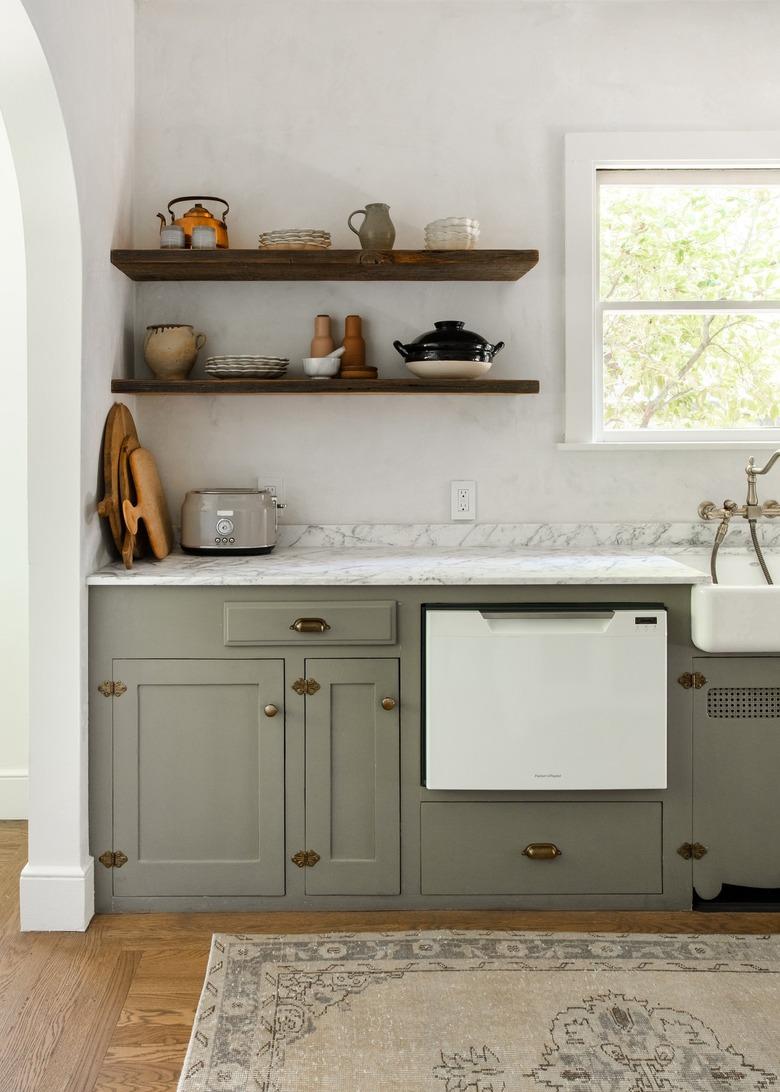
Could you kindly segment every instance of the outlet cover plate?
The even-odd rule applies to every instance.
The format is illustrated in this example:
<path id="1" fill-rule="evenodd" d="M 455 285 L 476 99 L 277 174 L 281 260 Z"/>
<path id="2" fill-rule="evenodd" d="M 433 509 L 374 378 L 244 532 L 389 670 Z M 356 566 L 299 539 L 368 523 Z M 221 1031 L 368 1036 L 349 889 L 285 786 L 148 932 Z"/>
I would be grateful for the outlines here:
<path id="1" fill-rule="evenodd" d="M 455 521 L 474 521 L 476 517 L 476 482 L 472 480 L 452 480 L 451 485 L 451 519 Z"/>

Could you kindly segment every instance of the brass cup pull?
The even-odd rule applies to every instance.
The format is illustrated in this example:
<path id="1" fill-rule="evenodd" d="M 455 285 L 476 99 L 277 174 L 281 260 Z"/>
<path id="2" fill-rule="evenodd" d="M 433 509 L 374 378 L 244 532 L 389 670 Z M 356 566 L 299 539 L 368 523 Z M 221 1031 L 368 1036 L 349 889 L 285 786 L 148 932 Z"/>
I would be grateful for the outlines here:
<path id="1" fill-rule="evenodd" d="M 397 704 L 396 700 L 389 696 L 382 699 L 381 703 L 382 707 L 385 711 L 391 711 L 395 709 Z"/>
<path id="2" fill-rule="evenodd" d="M 273 704 L 269 704 L 264 707 L 264 712 L 267 717 L 272 718 L 276 716 L 279 711 L 277 706 Z"/>
<path id="3" fill-rule="evenodd" d="M 522 854 L 532 860 L 552 860 L 562 855 L 562 851 L 553 843 L 531 843 L 523 849 Z"/>
<path id="4" fill-rule="evenodd" d="M 331 629 L 330 625 L 322 618 L 298 618 L 291 624 L 290 629 L 300 633 L 324 633 Z"/>

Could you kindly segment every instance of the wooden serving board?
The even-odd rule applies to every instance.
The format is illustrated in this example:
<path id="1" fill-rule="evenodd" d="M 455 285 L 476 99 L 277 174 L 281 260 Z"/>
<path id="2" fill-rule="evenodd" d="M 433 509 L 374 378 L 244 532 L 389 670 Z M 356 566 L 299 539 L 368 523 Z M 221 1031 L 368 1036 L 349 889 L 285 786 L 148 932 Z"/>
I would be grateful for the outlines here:
<path id="1" fill-rule="evenodd" d="M 137 499 L 130 475 L 129 462 L 130 453 L 140 446 L 137 438 L 127 435 L 122 442 L 119 457 L 119 492 L 121 504 L 126 500 L 135 505 Z M 126 569 L 131 569 L 134 557 L 142 557 L 144 552 L 140 538 L 125 526 L 121 551 L 122 559 Z"/>
<path id="2" fill-rule="evenodd" d="M 144 523 L 153 555 L 158 559 L 166 557 L 174 547 L 174 537 L 169 512 L 154 458 L 151 452 L 140 446 L 128 453 L 128 463 L 131 481 L 137 498 L 135 506 L 128 498 L 122 501 L 122 511 L 129 533 L 138 535 L 140 520 Z"/>
<path id="3" fill-rule="evenodd" d="M 127 406 L 119 402 L 113 404 L 106 419 L 103 441 L 103 498 L 97 505 L 98 515 L 107 519 L 116 549 L 121 553 L 123 546 L 125 530 L 122 520 L 119 476 L 120 452 L 123 440 L 127 437 L 132 437 L 138 444 L 138 434 L 131 414 Z"/>

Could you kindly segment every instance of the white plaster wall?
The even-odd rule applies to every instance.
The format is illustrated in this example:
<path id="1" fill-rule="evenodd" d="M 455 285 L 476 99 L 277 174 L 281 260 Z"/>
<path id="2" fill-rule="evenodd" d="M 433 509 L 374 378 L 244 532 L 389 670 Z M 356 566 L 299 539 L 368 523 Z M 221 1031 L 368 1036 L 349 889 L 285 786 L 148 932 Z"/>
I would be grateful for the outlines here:
<path id="1" fill-rule="evenodd" d="M 131 287 L 109 264 L 109 249 L 129 241 L 134 93 L 133 0 L 77 0 L 64 6 L 55 0 L 27 0 L 25 4 L 46 57 L 61 111 L 54 105 L 49 77 L 27 40 L 31 68 L 14 73 L 18 98 L 31 93 L 28 119 L 14 109 L 16 149 L 24 146 L 25 166 L 38 148 L 38 169 L 33 177 L 19 175 L 30 259 L 31 294 L 36 288 L 36 314 L 31 309 L 30 346 L 36 365 L 30 381 L 31 675 L 46 682 L 31 690 L 29 859 L 21 880 L 22 927 L 28 929 L 84 929 L 92 913 L 92 863 L 88 853 L 87 786 L 86 590 L 82 576 L 106 555 L 94 507 L 102 422 L 110 402 L 110 377 L 121 369 L 128 344 L 133 300 Z M 61 280 L 51 292 L 49 324 L 41 316 L 39 287 L 60 270 Z M 73 368 L 70 357 L 83 317 L 82 360 Z M 14 17 L 20 40 L 26 36 L 12 0 L 0 0 Z M 47 259 L 40 244 L 49 226 L 52 243 Z M 58 396 L 60 419 L 52 422 L 49 409 Z M 76 261 L 78 282 L 69 281 L 68 262 Z M 40 363 L 45 346 L 50 374 L 48 382 Z M 81 218 L 81 243 L 79 247 L 76 194 Z M 58 356 L 58 329 L 62 330 L 62 359 Z M 63 141 L 63 117 L 71 156 Z"/>
<path id="2" fill-rule="evenodd" d="M 29 0 L 24 2 L 50 64 L 65 119 L 74 167 L 81 216 L 84 277 L 83 326 L 82 431 L 83 507 L 82 572 L 87 573 L 107 558 L 105 529 L 95 514 L 99 477 L 99 450 L 105 417 L 112 401 L 110 377 L 121 373 L 131 352 L 133 292 L 130 282 L 110 265 L 110 248 L 128 246 L 131 238 L 134 119 L 134 0 Z"/>
<path id="3" fill-rule="evenodd" d="M 3 317 L 4 353 L 4 396 L 0 401 L 0 465 L 4 466 L 3 489 L 7 502 L 7 533 L 0 538 L 0 746 L 0 819 L 19 819 L 27 816 L 28 726 L 28 640 L 27 467 L 24 456 L 27 446 L 27 362 L 25 261 L 22 213 L 14 164 L 5 127 L 0 116 L 0 206 L 4 211 L 4 241 L 0 258 L 0 313 Z"/>
<path id="4" fill-rule="evenodd" d="M 345 216 L 371 199 L 390 203 L 400 246 L 420 246 L 423 224 L 439 215 L 474 215 L 482 221 L 482 246 L 539 247 L 539 267 L 517 285 L 334 284 L 146 285 L 138 290 L 137 324 L 188 320 L 209 334 L 212 351 L 305 354 L 315 313 L 364 315 L 372 360 L 386 376 L 403 373 L 390 342 L 419 334 L 436 319 L 454 317 L 507 346 L 494 368 L 495 377 L 539 377 L 543 388 L 539 397 L 139 398 L 141 437 L 156 454 L 175 511 L 187 487 L 284 479 L 291 521 L 447 520 L 449 478 L 477 478 L 479 520 L 692 519 L 699 498 L 725 496 L 741 478 L 742 453 L 573 453 L 556 450 L 563 428 L 563 135 L 576 129 L 775 129 L 779 91 L 780 5 L 769 2 L 556 2 L 347 0 L 246 0 L 138 0 L 135 244 L 156 245 L 157 213 L 177 193 L 218 193 L 229 199 L 232 244 L 253 247 L 261 229 L 297 225 L 327 226 L 337 247 L 353 245 Z"/>

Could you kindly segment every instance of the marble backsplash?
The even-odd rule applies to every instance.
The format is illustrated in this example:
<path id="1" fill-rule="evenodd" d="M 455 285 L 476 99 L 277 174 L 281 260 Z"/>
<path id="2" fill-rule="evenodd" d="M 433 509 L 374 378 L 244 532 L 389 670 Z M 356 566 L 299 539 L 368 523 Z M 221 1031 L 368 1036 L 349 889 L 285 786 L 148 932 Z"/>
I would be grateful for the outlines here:
<path id="1" fill-rule="evenodd" d="M 407 548 L 508 547 L 531 549 L 607 549 L 611 548 L 665 550 L 705 549 L 711 547 L 715 534 L 717 523 L 535 523 L 499 524 L 454 522 L 443 524 L 354 524 L 315 525 L 279 524 L 279 545 L 301 549 L 334 547 L 349 548 L 388 547 Z M 768 548 L 780 548 L 780 521 L 775 525 L 769 520 L 759 523 L 760 542 Z M 749 543 L 747 522 L 735 520 L 724 543 L 724 547 L 740 547 Z"/>

